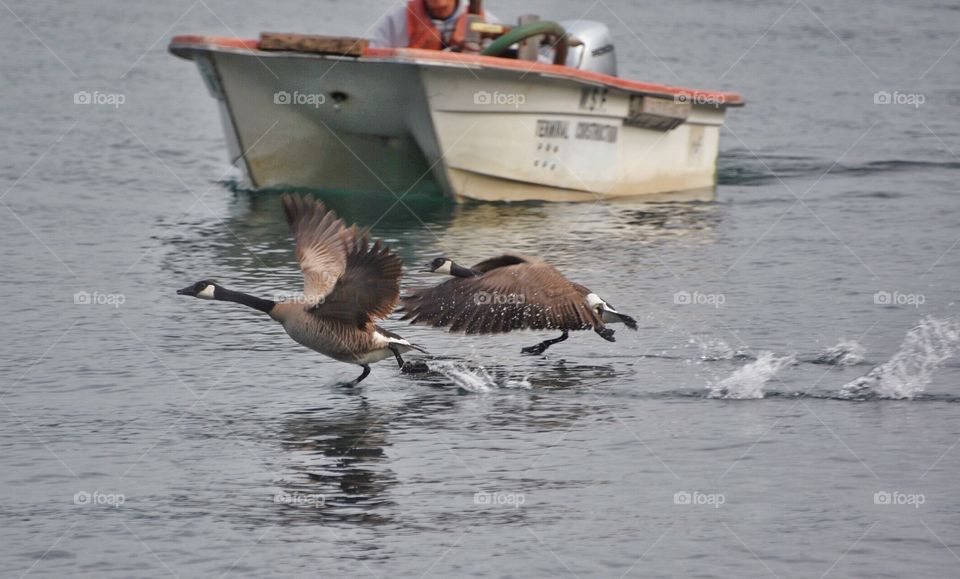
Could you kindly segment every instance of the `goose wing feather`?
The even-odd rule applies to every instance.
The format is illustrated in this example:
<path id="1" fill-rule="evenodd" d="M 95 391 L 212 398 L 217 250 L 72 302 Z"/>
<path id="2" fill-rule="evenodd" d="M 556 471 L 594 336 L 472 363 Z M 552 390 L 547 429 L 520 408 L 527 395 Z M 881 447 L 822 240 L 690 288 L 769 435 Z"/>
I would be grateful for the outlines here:
<path id="1" fill-rule="evenodd" d="M 378 240 L 371 244 L 367 232 L 359 233 L 354 232 L 356 236 L 350 240 L 350 246 L 344 273 L 329 295 L 323 301 L 312 308 L 311 312 L 318 316 L 346 321 L 366 330 L 373 330 L 373 320 L 380 318 L 385 318 L 393 312 L 399 300 L 400 292 L 400 281 L 403 260 Z"/>
<path id="2" fill-rule="evenodd" d="M 282 197 L 282 204 L 296 244 L 296 256 L 304 278 L 304 294 L 309 303 L 319 303 L 331 292 L 346 269 L 347 261 L 349 231 L 344 223 L 333 211 L 327 210 L 323 204 L 308 196 L 304 198 L 287 194 Z"/>
<path id="3" fill-rule="evenodd" d="M 302 198 L 285 194 L 281 200 L 296 243 L 296 253 L 300 267 L 304 275 L 304 290 L 308 310 L 315 315 L 348 323 L 368 330 L 372 329 L 372 319 L 390 316 L 399 299 L 399 281 L 402 271 L 402 260 L 379 240 L 371 245 L 368 231 L 361 231 L 355 226 L 349 227 L 330 210 L 310 196 Z"/>
<path id="4" fill-rule="evenodd" d="M 418 289 L 401 299 L 403 318 L 413 323 L 438 327 L 448 327 L 450 331 L 477 334 L 501 333 L 522 329 L 562 329 L 575 330 L 602 327 L 603 323 L 584 298 L 590 291 L 568 280 L 552 266 L 539 259 L 509 255 L 505 255 L 479 263 L 471 269 L 483 274 L 472 278 L 453 278 L 433 287 Z"/>

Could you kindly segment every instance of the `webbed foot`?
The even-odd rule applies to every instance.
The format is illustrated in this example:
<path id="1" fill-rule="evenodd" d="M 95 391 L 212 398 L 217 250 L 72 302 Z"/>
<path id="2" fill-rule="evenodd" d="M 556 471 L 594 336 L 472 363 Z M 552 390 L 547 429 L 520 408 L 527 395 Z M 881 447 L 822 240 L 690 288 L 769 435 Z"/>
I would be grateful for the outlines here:
<path id="1" fill-rule="evenodd" d="M 415 361 L 407 361 L 402 365 L 400 369 L 402 373 L 422 373 L 430 371 L 427 363 L 421 360 L 417 360 Z"/>
<path id="2" fill-rule="evenodd" d="M 521 352 L 525 354 L 537 355 L 542 354 L 550 346 L 543 343 L 540 343 L 533 346 L 527 347 L 522 348 Z"/>

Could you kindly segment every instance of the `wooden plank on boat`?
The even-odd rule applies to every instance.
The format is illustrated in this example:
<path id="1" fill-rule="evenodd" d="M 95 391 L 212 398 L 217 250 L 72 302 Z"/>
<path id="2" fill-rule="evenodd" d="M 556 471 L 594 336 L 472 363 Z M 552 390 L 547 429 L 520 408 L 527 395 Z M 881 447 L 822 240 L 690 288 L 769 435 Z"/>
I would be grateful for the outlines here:
<path id="1" fill-rule="evenodd" d="M 369 40 L 351 37 L 341 37 L 310 35 L 287 33 L 280 33 L 262 32 L 258 48 L 269 51 L 287 51 L 360 57 L 369 45 Z"/>

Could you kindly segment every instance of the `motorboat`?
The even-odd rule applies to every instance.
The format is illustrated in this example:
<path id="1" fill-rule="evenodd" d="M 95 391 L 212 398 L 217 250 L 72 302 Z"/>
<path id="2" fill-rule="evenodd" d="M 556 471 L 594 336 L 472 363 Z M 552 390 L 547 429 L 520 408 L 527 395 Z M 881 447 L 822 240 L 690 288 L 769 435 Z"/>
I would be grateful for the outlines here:
<path id="1" fill-rule="evenodd" d="M 740 94 L 676 87 L 625 79 L 617 76 L 616 52 L 609 29 L 599 21 L 553 22 L 529 16 L 517 26 L 492 25 L 475 18 L 470 29 L 479 51 L 446 51 L 409 48 L 373 48 L 365 39 L 265 33 L 258 40 L 188 35 L 173 37 L 168 48 L 174 55 L 194 61 L 219 110 L 231 162 L 241 167 L 247 186 L 253 189 L 298 188 L 355 192 L 389 192 L 400 198 L 410 192 L 444 195 L 456 200 L 515 201 L 591 201 L 689 191 L 711 191 L 715 188 L 720 130 L 727 109 L 745 104 Z"/>

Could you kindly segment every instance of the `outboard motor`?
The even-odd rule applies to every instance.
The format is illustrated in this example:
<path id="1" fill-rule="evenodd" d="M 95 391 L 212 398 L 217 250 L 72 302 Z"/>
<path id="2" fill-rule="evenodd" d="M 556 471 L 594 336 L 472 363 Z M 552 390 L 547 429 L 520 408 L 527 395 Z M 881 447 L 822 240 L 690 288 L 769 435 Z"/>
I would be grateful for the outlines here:
<path id="1" fill-rule="evenodd" d="M 582 21 L 566 21 L 560 22 L 570 36 L 579 41 L 580 45 L 570 45 L 565 64 L 569 67 L 613 76 L 617 75 L 616 57 L 612 35 L 608 27 L 601 22 L 580 20 Z"/>

